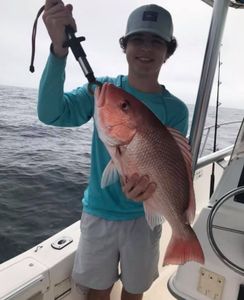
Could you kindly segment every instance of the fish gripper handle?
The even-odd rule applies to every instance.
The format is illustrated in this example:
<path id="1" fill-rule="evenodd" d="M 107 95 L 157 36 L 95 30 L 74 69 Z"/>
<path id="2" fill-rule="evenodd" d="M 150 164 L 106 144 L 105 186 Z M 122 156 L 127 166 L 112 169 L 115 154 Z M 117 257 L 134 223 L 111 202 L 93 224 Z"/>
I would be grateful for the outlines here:
<path id="1" fill-rule="evenodd" d="M 76 59 L 79 63 L 89 83 L 93 83 L 97 81 L 92 70 L 86 58 L 86 54 L 82 47 L 80 43 L 85 40 L 85 37 L 77 37 L 76 38 L 74 29 L 69 25 L 65 27 L 65 32 L 67 36 L 67 40 L 68 41 L 64 42 L 63 47 L 70 47 Z"/>

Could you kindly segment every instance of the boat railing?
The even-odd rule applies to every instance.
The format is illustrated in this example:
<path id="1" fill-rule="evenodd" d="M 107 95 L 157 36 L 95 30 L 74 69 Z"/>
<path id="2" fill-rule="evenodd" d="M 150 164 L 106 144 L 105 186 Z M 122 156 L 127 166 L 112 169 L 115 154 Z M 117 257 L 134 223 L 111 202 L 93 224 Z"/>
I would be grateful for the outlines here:
<path id="1" fill-rule="evenodd" d="M 234 145 L 232 145 L 225 148 L 212 153 L 202 157 L 198 159 L 196 167 L 196 170 L 206 166 L 212 163 L 217 162 L 218 162 L 231 155 L 232 151 L 233 151 Z"/>
<path id="2" fill-rule="evenodd" d="M 204 151 L 206 147 L 207 141 L 209 137 L 210 131 L 215 128 L 215 125 L 210 125 L 212 126 L 208 126 L 204 128 L 204 133 L 206 130 L 205 138 L 203 142 L 202 143 L 200 154 L 200 158 L 202 156 Z M 217 125 L 217 128 L 219 128 L 223 126 L 231 125 L 236 124 L 240 124 L 242 123 L 241 119 L 240 121 L 234 121 L 224 122 Z"/>
<path id="3" fill-rule="evenodd" d="M 206 131 L 206 134 L 204 134 L 204 139 L 202 143 L 200 154 L 200 158 L 198 159 L 196 169 L 199 169 L 205 166 L 214 162 L 217 162 L 224 159 L 224 158 L 228 156 L 232 153 L 234 145 L 229 146 L 225 148 L 212 153 L 207 155 L 203 156 L 204 151 L 206 147 L 207 143 L 211 130 L 215 128 L 215 125 L 211 125 L 204 128 L 204 131 Z M 224 122 L 217 125 L 217 129 L 223 126 L 226 126 L 236 124 L 240 124 L 242 123 L 241 119 L 240 121 L 234 121 Z"/>

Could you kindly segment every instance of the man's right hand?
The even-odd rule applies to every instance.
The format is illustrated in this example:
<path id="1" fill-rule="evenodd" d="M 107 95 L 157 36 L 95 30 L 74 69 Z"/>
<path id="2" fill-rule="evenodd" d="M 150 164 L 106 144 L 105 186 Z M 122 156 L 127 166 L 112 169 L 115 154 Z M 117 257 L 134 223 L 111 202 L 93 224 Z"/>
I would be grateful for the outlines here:
<path id="1" fill-rule="evenodd" d="M 44 13 L 43 16 L 43 20 L 44 22 L 52 42 L 54 54 L 59 57 L 65 57 L 68 53 L 68 48 L 64 48 L 63 45 L 67 38 L 65 32 L 65 25 L 71 25 L 76 32 L 76 24 L 74 19 L 72 15 L 72 10 L 73 8 L 71 4 L 66 5 L 60 0 L 46 0 Z"/>

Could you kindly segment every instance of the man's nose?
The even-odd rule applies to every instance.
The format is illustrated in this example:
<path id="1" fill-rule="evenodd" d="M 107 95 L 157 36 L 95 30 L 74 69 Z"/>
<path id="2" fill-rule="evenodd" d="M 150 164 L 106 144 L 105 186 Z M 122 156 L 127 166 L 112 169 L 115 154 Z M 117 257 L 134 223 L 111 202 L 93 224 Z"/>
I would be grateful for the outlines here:
<path id="1" fill-rule="evenodd" d="M 145 39 L 145 40 L 142 41 L 142 43 L 141 47 L 144 49 L 150 49 L 152 46 L 152 44 L 150 40 Z"/>

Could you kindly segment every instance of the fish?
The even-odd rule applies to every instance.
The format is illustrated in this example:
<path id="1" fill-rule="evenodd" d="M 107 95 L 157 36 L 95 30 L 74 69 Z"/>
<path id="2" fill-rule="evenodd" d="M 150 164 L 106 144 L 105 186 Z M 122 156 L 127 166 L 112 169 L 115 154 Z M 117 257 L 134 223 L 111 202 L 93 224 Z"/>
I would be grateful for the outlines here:
<path id="1" fill-rule="evenodd" d="M 133 174 L 148 175 L 151 182 L 156 182 L 156 190 L 149 199 L 143 201 L 143 205 L 147 222 L 151 229 L 160 224 L 166 219 L 171 226 L 172 234 L 164 256 L 163 265 L 174 264 L 183 264 L 189 261 L 195 261 L 204 264 L 204 254 L 200 243 L 191 225 L 195 216 L 195 198 L 193 185 L 192 164 L 192 157 L 188 140 L 178 130 L 164 125 L 145 104 L 124 90 L 110 83 L 104 83 L 101 87 L 97 87 L 95 91 L 95 98 L 94 119 L 99 137 L 105 146 L 111 158 L 102 175 L 101 182 L 102 189 L 119 180 L 128 178 Z"/>

